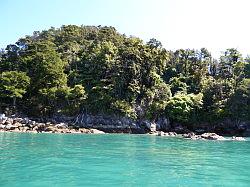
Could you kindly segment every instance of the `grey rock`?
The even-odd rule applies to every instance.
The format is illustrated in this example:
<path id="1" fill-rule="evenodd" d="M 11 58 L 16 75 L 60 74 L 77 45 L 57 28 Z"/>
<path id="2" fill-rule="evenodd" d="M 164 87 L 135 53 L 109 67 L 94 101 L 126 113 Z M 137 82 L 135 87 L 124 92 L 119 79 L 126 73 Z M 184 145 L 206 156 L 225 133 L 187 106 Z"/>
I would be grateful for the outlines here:
<path id="1" fill-rule="evenodd" d="M 225 140 L 225 138 L 224 137 L 219 135 L 215 133 L 204 133 L 200 136 L 204 139 L 209 140 Z"/>
<path id="2" fill-rule="evenodd" d="M 93 134 L 105 134 L 105 132 L 95 129 L 90 129 L 90 132 Z"/>
<path id="3" fill-rule="evenodd" d="M 233 141 L 246 141 L 246 139 L 242 137 L 238 137 L 234 136 L 232 138 Z"/>
<path id="4" fill-rule="evenodd" d="M 157 126 L 157 130 L 168 131 L 171 129 L 170 121 L 166 118 L 159 118 L 156 123 L 157 124 L 156 128 Z"/>
<path id="5" fill-rule="evenodd" d="M 68 128 L 68 125 L 64 123 L 60 123 L 54 126 L 57 128 L 60 129 Z"/>
<path id="6" fill-rule="evenodd" d="M 6 125 L 0 124 L 0 129 L 5 129 Z"/>
<path id="7" fill-rule="evenodd" d="M 19 127 L 15 125 L 7 124 L 5 127 L 6 130 L 13 130 Z"/>
<path id="8" fill-rule="evenodd" d="M 4 115 L 6 114 L 0 114 L 0 124 L 5 124 L 5 123 L 8 118 Z"/>

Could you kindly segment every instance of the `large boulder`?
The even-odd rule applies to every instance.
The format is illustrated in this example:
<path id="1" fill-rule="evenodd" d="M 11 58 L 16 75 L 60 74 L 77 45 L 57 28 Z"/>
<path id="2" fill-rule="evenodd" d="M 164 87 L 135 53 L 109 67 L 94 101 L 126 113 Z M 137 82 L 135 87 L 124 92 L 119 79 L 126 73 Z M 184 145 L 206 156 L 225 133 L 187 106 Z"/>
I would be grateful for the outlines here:
<path id="1" fill-rule="evenodd" d="M 168 136 L 173 137 L 177 136 L 177 133 L 173 132 L 168 132 L 158 131 L 157 134 L 157 136 Z"/>
<path id="2" fill-rule="evenodd" d="M 225 138 L 224 137 L 219 135 L 215 133 L 204 133 L 200 136 L 204 139 L 209 140 L 225 140 Z"/>
<path id="3" fill-rule="evenodd" d="M 90 132 L 93 134 L 105 134 L 105 132 L 95 129 L 90 129 Z"/>

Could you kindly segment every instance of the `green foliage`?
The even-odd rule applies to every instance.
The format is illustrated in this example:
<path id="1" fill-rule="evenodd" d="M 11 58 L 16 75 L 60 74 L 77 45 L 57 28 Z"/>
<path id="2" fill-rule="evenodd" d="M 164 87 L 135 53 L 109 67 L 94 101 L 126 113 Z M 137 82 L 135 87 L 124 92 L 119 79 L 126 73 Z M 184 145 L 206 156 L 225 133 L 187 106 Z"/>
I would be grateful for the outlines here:
<path id="1" fill-rule="evenodd" d="M 136 119 L 137 115 L 136 117 L 136 113 L 135 110 L 133 106 L 127 102 L 123 100 L 119 100 L 115 101 L 113 104 L 112 102 L 112 106 L 113 110 L 117 112 L 118 114 L 123 115 L 132 119 Z"/>
<path id="2" fill-rule="evenodd" d="M 6 72 L 2 72 L 0 75 L 0 97 L 7 98 L 13 98 L 13 103 L 15 106 L 15 99 L 18 98 L 22 98 L 24 94 L 25 94 L 27 90 L 26 90 L 30 83 L 30 78 L 24 72 L 12 71 L 8 71 Z"/>
<path id="3" fill-rule="evenodd" d="M 233 119 L 240 120 L 250 120 L 250 79 L 248 78 L 241 81 L 235 91 L 229 99 L 227 103 L 226 108 L 228 110 L 229 114 Z"/>
<path id="4" fill-rule="evenodd" d="M 170 86 L 163 82 L 162 82 L 152 87 L 152 89 L 147 91 L 146 96 L 147 94 L 147 101 L 146 99 L 147 105 L 146 114 L 147 118 L 152 119 L 156 119 L 156 118 L 164 115 L 164 111 L 167 104 L 172 94 L 171 95 L 171 91 L 169 87 Z"/>
<path id="5" fill-rule="evenodd" d="M 182 79 L 180 78 L 174 77 L 172 78 L 171 78 L 169 82 L 171 89 L 172 94 L 175 94 L 179 92 L 186 93 L 187 93 L 187 84 L 179 79 Z"/>
<path id="6" fill-rule="evenodd" d="M 205 79 L 203 82 L 203 91 L 202 91 L 204 98 L 203 96 L 204 105 L 203 109 L 206 116 L 207 116 L 207 120 L 214 121 L 218 120 L 222 118 L 226 117 L 226 109 L 225 111 L 226 104 L 229 98 L 232 96 L 233 92 L 233 81 L 231 80 L 224 79 L 219 79 L 217 80 L 213 78 L 209 78 L 211 79 Z"/>
<path id="7" fill-rule="evenodd" d="M 59 114 L 75 115 L 80 112 L 95 114 L 124 116 L 135 119 L 145 119 L 156 120 L 160 117 L 168 117 L 174 121 L 189 124 L 204 122 L 215 122 L 227 118 L 239 120 L 249 120 L 249 99 L 250 57 L 243 58 L 241 54 L 235 49 L 227 49 L 218 60 L 213 58 L 205 47 L 199 50 L 189 49 L 179 49 L 175 51 L 166 51 L 159 40 L 153 39 L 146 43 L 135 37 L 127 37 L 119 33 L 113 27 L 64 25 L 60 29 L 52 28 L 40 32 L 36 30 L 33 35 L 21 38 L 14 44 L 8 45 L 5 50 L 0 51 L 0 102 L 9 105 L 15 104 L 16 98 L 20 98 L 17 104 L 22 111 L 31 115 L 44 116 Z"/>
<path id="8" fill-rule="evenodd" d="M 203 102 L 202 101 L 202 94 L 194 95 L 196 94 L 188 94 L 188 95 L 181 93 L 179 93 L 175 95 L 167 102 L 166 110 L 166 114 L 173 120 L 179 122 L 186 123 L 190 122 L 190 121 L 192 114 L 202 107 Z"/>

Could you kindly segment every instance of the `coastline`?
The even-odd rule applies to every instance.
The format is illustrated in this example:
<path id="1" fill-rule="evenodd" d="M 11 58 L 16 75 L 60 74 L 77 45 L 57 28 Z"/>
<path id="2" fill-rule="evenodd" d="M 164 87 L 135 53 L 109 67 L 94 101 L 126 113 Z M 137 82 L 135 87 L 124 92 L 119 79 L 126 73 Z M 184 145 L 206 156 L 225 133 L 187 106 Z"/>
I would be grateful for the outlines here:
<path id="1" fill-rule="evenodd" d="M 121 133 L 130 134 L 144 134 L 154 136 L 177 137 L 181 137 L 185 139 L 196 140 L 226 140 L 241 141 L 245 141 L 245 138 L 235 135 L 228 139 L 215 133 L 208 132 L 204 132 L 200 134 L 195 133 L 191 131 L 184 133 L 180 133 L 173 131 L 168 131 L 156 130 L 156 128 L 149 128 L 148 131 L 137 131 L 141 133 L 135 133 L 130 129 L 125 128 L 123 131 L 119 128 L 115 129 L 112 125 L 110 129 L 106 128 L 99 129 L 101 128 L 91 128 L 78 126 L 73 124 L 63 123 L 62 122 L 58 123 L 47 122 L 45 123 L 33 121 L 28 118 L 3 117 L 3 115 L 0 119 L 0 132 L 4 132 L 29 133 L 39 133 L 72 134 L 98 134 L 113 133 L 117 134 Z M 140 128 L 135 126 L 134 126 L 134 128 Z"/>

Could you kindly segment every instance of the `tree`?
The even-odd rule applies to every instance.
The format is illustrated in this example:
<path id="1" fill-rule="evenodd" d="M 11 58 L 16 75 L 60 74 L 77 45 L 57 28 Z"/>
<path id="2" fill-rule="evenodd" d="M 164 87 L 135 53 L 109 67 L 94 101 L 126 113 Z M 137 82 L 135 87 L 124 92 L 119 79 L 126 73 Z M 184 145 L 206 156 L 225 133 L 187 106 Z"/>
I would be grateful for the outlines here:
<path id="1" fill-rule="evenodd" d="M 206 116 L 206 120 L 213 122 L 217 121 L 222 118 L 226 118 L 224 117 L 227 116 L 226 105 L 227 102 L 234 92 L 234 84 L 233 80 L 229 79 L 230 80 L 224 79 L 216 79 L 209 77 L 211 78 L 205 79 L 204 78 L 203 85 L 203 91 L 202 89 L 203 97 L 203 107 L 204 115 Z"/>
<path id="2" fill-rule="evenodd" d="M 6 72 L 2 72 L 0 75 L 0 97 L 7 98 L 12 98 L 13 100 L 13 106 L 16 106 L 16 98 L 22 98 L 23 96 L 27 91 L 27 87 L 29 86 L 30 82 L 30 78 L 24 72 L 12 71 L 8 71 Z"/>
<path id="3" fill-rule="evenodd" d="M 169 85 L 168 85 L 162 81 L 163 82 L 160 82 L 147 91 L 146 96 L 144 102 L 147 103 L 146 116 L 148 118 L 152 120 L 156 120 L 159 116 L 160 117 L 164 116 L 164 111 L 167 105 L 167 103 L 171 97 L 172 96 L 171 91 Z"/>
<path id="4" fill-rule="evenodd" d="M 188 94 L 188 95 L 181 93 L 175 95 L 167 102 L 166 109 L 166 113 L 170 118 L 171 119 L 177 122 L 186 123 L 190 123 L 192 119 L 193 115 L 193 113 L 196 113 L 197 115 L 197 110 L 201 108 L 203 103 L 202 98 L 202 94 L 194 95 L 196 94 Z"/>
<path id="5" fill-rule="evenodd" d="M 18 108 L 31 115 L 45 116 L 59 114 L 74 115 L 83 111 L 90 114 L 115 115 L 124 116 L 138 120 L 148 119 L 153 120 L 162 117 L 169 117 L 174 122 L 179 122 L 188 124 L 197 123 L 202 117 L 205 122 L 216 123 L 225 118 L 241 120 L 247 120 L 249 111 L 248 81 L 250 74 L 249 67 L 250 57 L 243 58 L 237 49 L 228 49 L 221 55 L 220 59 L 213 59 L 209 51 L 205 47 L 198 50 L 192 49 L 179 49 L 175 51 L 167 51 L 157 39 L 151 39 L 146 43 L 139 38 L 127 36 L 118 32 L 114 27 L 64 25 L 59 28 L 52 28 L 42 31 L 35 31 L 32 35 L 21 38 L 14 44 L 8 45 L 5 49 L 0 51 L 1 93 L 1 103 L 5 102 L 9 103 L 16 98 L 23 98 L 18 100 Z"/>
<path id="6" fill-rule="evenodd" d="M 231 96 L 227 102 L 226 107 L 229 113 L 229 116 L 238 121 L 243 120 L 250 120 L 250 79 L 248 78 L 243 80 L 242 80 L 237 87 L 235 91 Z"/>
<path id="7" fill-rule="evenodd" d="M 54 107 L 50 107 L 52 102 L 48 98 L 46 94 L 51 92 L 48 90 L 55 88 L 61 88 L 67 86 L 67 78 L 64 72 L 65 67 L 65 63 L 60 59 L 60 55 L 56 52 L 54 44 L 49 41 L 37 41 L 30 44 L 27 44 L 26 49 L 20 56 L 20 60 L 22 64 L 22 69 L 24 69 L 27 73 L 30 78 L 30 86 L 28 90 L 27 97 L 27 105 L 37 114 L 43 113 L 44 115 L 51 114 L 51 110 Z"/>
<path id="8" fill-rule="evenodd" d="M 187 88 L 188 88 L 187 84 L 183 81 L 180 80 L 184 78 L 181 78 L 180 78 L 175 77 L 171 78 L 169 82 L 171 90 L 171 91 L 173 95 L 179 92 L 186 93 L 187 93 Z"/>
<path id="9" fill-rule="evenodd" d="M 229 79 L 233 77 L 234 75 L 234 67 L 238 62 L 243 61 L 242 56 L 237 50 L 238 49 L 231 48 L 229 49 L 228 49 L 223 53 L 225 54 L 220 57 L 220 61 L 218 69 L 218 74 L 221 78 L 225 79 Z"/>

